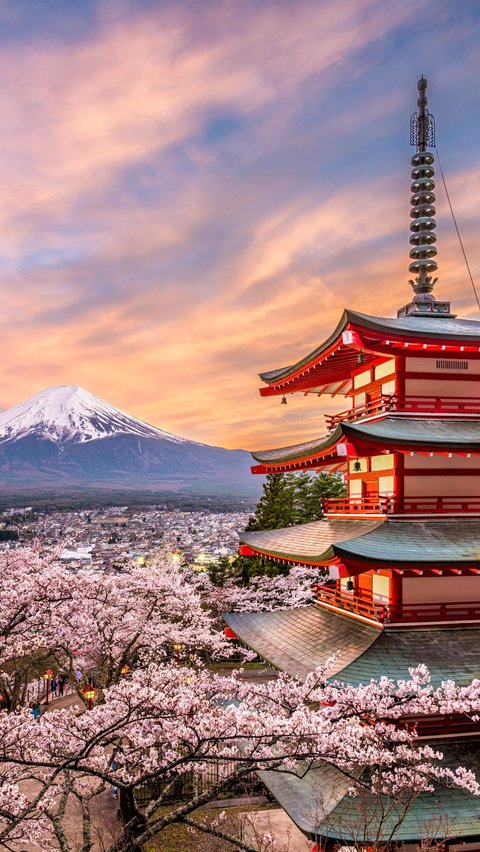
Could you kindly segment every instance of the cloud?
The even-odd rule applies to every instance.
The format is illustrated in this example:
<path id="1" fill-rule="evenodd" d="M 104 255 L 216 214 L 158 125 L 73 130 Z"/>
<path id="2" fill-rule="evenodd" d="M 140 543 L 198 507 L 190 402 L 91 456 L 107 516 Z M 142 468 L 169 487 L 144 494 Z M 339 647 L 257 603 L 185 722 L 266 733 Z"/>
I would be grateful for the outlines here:
<path id="1" fill-rule="evenodd" d="M 65 5 L 61 27 L 33 26 L 28 2 L 11 6 L 0 55 L 3 95 L 0 131 L 0 272 L 2 359 L 0 366 L 0 406 L 10 406 L 51 384 L 81 384 L 108 401 L 160 427 L 204 442 L 247 447 L 287 444 L 323 432 L 319 400 L 299 398 L 280 410 L 277 399 L 259 399 L 257 371 L 297 361 L 331 331 L 345 305 L 368 312 L 390 314 L 407 301 L 409 160 L 405 130 L 415 98 L 413 67 L 426 48 L 446 92 L 432 83 L 441 116 L 447 114 L 447 98 L 462 89 L 458 108 L 465 115 L 463 76 L 480 62 L 474 51 L 478 17 L 469 5 L 462 17 L 448 1 L 424 30 L 437 4 L 426 2 L 420 8 L 383 0 L 332 2 L 125 2 Z M 479 106 L 472 102 L 468 121 L 458 128 L 460 157 L 447 151 L 444 162 L 474 270 L 479 268 L 480 255 L 474 238 L 480 189 L 480 161 L 471 137 Z M 455 298 L 467 314 L 475 308 L 453 234 L 447 227 L 448 211 L 439 193 L 439 296 Z M 342 398 L 329 406 L 344 407 Z"/>

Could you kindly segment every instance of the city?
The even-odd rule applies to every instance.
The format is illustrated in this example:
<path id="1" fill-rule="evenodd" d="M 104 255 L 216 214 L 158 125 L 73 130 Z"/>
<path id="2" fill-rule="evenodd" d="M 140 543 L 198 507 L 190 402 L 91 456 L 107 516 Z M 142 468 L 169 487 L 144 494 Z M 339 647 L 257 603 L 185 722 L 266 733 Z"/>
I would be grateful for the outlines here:
<path id="1" fill-rule="evenodd" d="M 0 551 L 17 550 L 38 544 L 42 553 L 55 555 L 57 561 L 76 571 L 100 572 L 121 571 L 132 559 L 141 562 L 160 549 L 177 557 L 182 562 L 201 570 L 209 563 L 223 556 L 234 556 L 238 550 L 239 532 L 245 528 L 250 514 L 244 512 L 228 513 L 169 511 L 161 506 L 132 507 L 115 505 L 107 510 L 60 511 L 43 512 L 29 507 L 6 509 L 0 516 Z"/>

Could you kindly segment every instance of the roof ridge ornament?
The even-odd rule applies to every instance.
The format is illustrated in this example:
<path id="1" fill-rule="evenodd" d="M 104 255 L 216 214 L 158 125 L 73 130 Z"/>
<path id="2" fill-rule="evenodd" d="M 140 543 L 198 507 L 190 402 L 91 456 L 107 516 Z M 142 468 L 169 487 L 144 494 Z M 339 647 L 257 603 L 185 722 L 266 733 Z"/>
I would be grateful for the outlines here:
<path id="1" fill-rule="evenodd" d="M 418 149 L 411 159 L 412 171 L 411 195 L 410 258 L 409 272 L 417 275 L 409 281 L 415 294 L 411 303 L 398 310 L 398 317 L 409 316 L 451 316 L 449 302 L 437 302 L 432 292 L 438 279 L 431 276 L 439 268 L 435 258 L 437 251 L 436 247 L 435 192 L 435 184 L 434 153 L 426 149 L 435 147 L 435 119 L 429 112 L 426 93 L 428 82 L 422 75 L 417 84 L 418 93 L 417 112 L 412 114 L 410 121 L 410 144 Z"/>

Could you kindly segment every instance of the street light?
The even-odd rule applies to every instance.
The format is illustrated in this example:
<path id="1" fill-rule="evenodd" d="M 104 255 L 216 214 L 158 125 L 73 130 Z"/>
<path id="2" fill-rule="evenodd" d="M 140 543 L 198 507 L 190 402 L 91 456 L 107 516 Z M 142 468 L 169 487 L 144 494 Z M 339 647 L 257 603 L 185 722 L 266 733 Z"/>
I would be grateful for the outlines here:
<path id="1" fill-rule="evenodd" d="M 126 664 L 121 668 L 121 672 L 120 672 L 122 676 L 126 676 L 127 675 L 129 671 L 129 667 L 128 664 Z"/>
<path id="2" fill-rule="evenodd" d="M 183 647 L 181 643 L 174 643 L 173 645 L 173 649 L 175 653 L 175 656 L 177 663 L 180 659 L 180 652 L 182 648 Z"/>
<path id="3" fill-rule="evenodd" d="M 45 670 L 45 671 L 42 676 L 46 683 L 45 700 L 46 705 L 48 705 L 49 701 L 49 693 L 50 681 L 53 676 L 53 670 L 49 668 L 49 669 Z"/>
<path id="4" fill-rule="evenodd" d="M 82 691 L 84 698 L 87 703 L 87 710 L 91 710 L 93 706 L 93 702 L 96 696 L 96 690 L 94 686 L 90 683 L 84 687 L 83 687 Z"/>

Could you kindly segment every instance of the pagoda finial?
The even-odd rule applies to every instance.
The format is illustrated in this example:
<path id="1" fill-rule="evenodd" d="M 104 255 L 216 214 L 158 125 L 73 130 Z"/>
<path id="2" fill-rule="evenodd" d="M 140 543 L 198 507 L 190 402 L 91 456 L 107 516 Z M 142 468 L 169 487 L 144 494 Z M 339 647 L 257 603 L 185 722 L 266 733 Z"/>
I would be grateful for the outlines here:
<path id="1" fill-rule="evenodd" d="M 450 315 L 450 304 L 446 302 L 437 302 L 432 292 L 437 279 L 431 276 L 438 268 L 435 259 L 437 252 L 435 244 L 437 239 L 436 234 L 435 205 L 434 154 L 426 149 L 435 147 L 435 118 L 429 113 L 426 92 L 429 83 L 422 75 L 418 83 L 417 112 L 412 114 L 410 122 L 410 144 L 416 147 L 417 151 L 411 158 L 412 172 L 411 195 L 411 214 L 410 259 L 409 272 L 417 276 L 410 283 L 415 293 L 412 302 L 398 311 L 398 316 L 417 315 Z"/>

